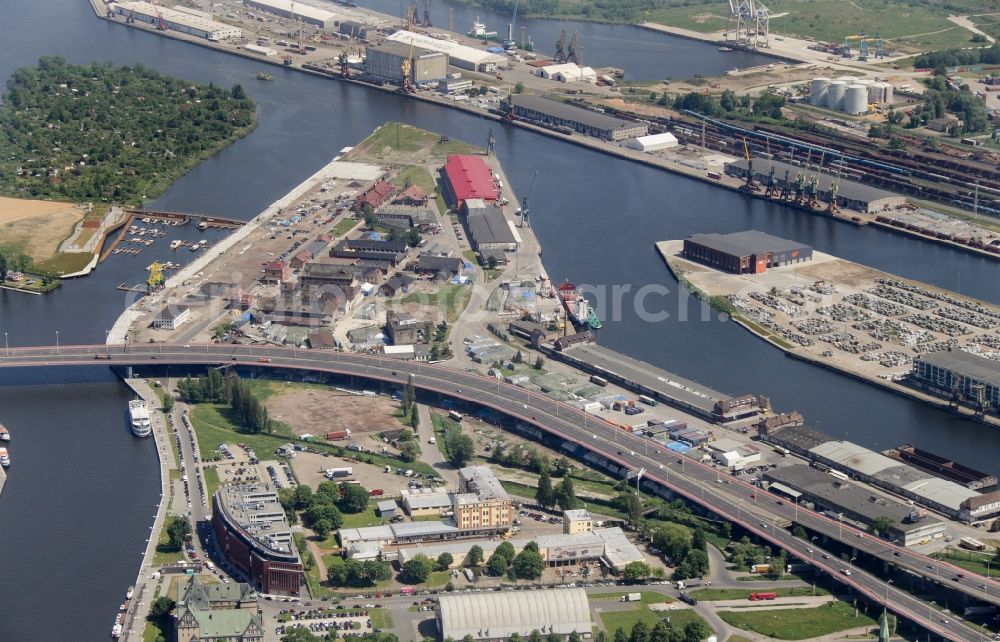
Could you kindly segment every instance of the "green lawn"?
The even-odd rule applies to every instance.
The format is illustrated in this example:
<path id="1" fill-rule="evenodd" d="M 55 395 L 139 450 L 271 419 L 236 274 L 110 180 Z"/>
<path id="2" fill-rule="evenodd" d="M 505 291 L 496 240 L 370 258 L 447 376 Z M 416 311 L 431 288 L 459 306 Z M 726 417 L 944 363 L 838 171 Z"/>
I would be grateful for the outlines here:
<path id="1" fill-rule="evenodd" d="M 437 187 L 434 179 L 427 169 L 422 166 L 416 165 L 405 167 L 393 180 L 398 189 L 402 190 L 404 186 L 408 183 L 419 187 L 429 194 L 434 193 Z"/>
<path id="2" fill-rule="evenodd" d="M 707 588 L 694 590 L 690 594 L 699 600 L 710 601 L 747 599 L 752 592 L 771 592 L 776 593 L 778 597 L 809 596 L 814 595 L 812 587 L 778 587 L 774 588 L 752 590 L 728 588 Z M 818 586 L 815 590 L 815 595 L 826 595 L 830 592 Z"/>
<path id="3" fill-rule="evenodd" d="M 933 554 L 933 558 L 945 560 L 964 569 L 986 576 L 989 570 L 990 577 L 997 577 L 1000 573 L 1000 564 L 993 562 L 993 555 L 955 549 L 946 549 L 945 551 Z M 989 567 L 986 566 L 989 561 Z"/>
<path id="4" fill-rule="evenodd" d="M 623 629 L 628 636 L 634 625 L 641 621 L 651 628 L 656 624 L 659 619 L 667 619 L 676 628 L 683 628 L 689 621 L 700 621 L 707 626 L 703 619 L 691 609 L 681 609 L 673 611 L 663 611 L 653 612 L 643 603 L 632 610 L 601 612 L 600 617 L 605 630 L 612 636 L 618 627 Z"/>
<path id="5" fill-rule="evenodd" d="M 675 601 L 672 597 L 657 592 L 649 591 L 640 591 L 641 599 L 640 603 L 646 605 L 656 603 L 671 603 Z M 618 592 L 612 592 L 591 594 L 587 597 L 592 601 L 606 601 L 619 602 L 623 596 L 624 596 L 636 591 L 622 591 Z"/>
<path id="6" fill-rule="evenodd" d="M 442 286 L 435 292 L 418 292 L 407 295 L 394 301 L 403 304 L 416 303 L 427 306 L 432 306 L 443 310 L 445 317 L 449 323 L 453 322 L 460 316 L 471 299 L 472 289 L 468 286 L 448 284 Z"/>
<path id="7" fill-rule="evenodd" d="M 143 629 L 142 642 L 156 642 L 159 640 L 165 640 L 169 639 L 167 633 L 163 631 L 154 622 L 147 621 Z"/>
<path id="8" fill-rule="evenodd" d="M 454 154 L 468 154 L 477 151 L 476 147 L 460 141 L 441 142 L 441 135 L 398 122 L 392 122 L 384 125 L 379 128 L 356 148 L 357 154 L 366 155 L 382 156 L 392 152 L 409 152 L 428 151 L 434 156 L 444 156 Z"/>
<path id="9" fill-rule="evenodd" d="M 57 274 L 67 274 L 76 272 L 81 270 L 87 266 L 93 258 L 93 254 L 86 252 L 80 253 L 58 253 L 51 257 L 43 261 L 35 263 L 34 267 L 42 271 Z"/>
<path id="10" fill-rule="evenodd" d="M 853 607 L 848 603 L 837 601 L 830 604 L 814 608 L 783 609 L 756 611 L 718 611 L 719 617 L 732 626 L 782 640 L 803 640 L 827 635 L 848 629 L 876 625 L 876 621 L 862 612 L 855 618 Z"/>
<path id="11" fill-rule="evenodd" d="M 218 472 L 216 467 L 212 466 L 207 466 L 203 468 L 203 474 L 206 487 L 206 492 L 210 502 L 221 483 Z"/>
<path id="12" fill-rule="evenodd" d="M 227 404 L 211 404 L 203 403 L 195 406 L 189 414 L 196 433 L 200 451 L 203 457 L 209 457 L 216 453 L 220 443 L 245 443 L 256 452 L 259 457 L 266 458 L 276 449 L 289 440 L 289 435 L 251 434 L 240 432 L 233 420 L 235 415 Z"/>
<path id="13" fill-rule="evenodd" d="M 165 528 L 161 530 L 153 560 L 154 565 L 158 566 L 184 560 L 185 556 L 182 550 L 172 548 L 169 543 L 169 539 Z"/>
<path id="14" fill-rule="evenodd" d="M 369 610 L 369 613 L 373 628 L 390 629 L 395 627 L 391 613 L 388 609 L 380 608 Z"/>
<path id="15" fill-rule="evenodd" d="M 362 222 L 350 216 L 346 216 L 346 217 L 337 222 L 329 232 L 330 235 L 336 238 L 340 237 L 354 229 L 354 228 Z"/>
<path id="16" fill-rule="evenodd" d="M 351 514 L 344 514 L 343 528 L 356 528 L 381 524 L 382 520 L 375 516 L 375 498 L 372 498 L 367 509 L 359 513 Z"/>

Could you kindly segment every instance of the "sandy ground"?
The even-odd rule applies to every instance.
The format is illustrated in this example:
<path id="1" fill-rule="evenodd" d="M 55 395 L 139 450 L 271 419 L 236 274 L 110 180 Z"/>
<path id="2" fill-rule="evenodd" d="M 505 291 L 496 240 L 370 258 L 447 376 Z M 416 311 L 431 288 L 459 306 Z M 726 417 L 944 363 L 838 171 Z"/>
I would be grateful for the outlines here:
<path id="1" fill-rule="evenodd" d="M 75 205 L 58 202 L 0 197 L 0 244 L 22 245 L 30 256 L 36 260 L 43 260 L 55 254 L 61 242 L 71 234 L 74 226 L 84 217 L 84 211 Z"/>
<path id="2" fill-rule="evenodd" d="M 309 434 L 324 435 L 330 431 L 349 430 L 356 435 L 405 427 L 393 414 L 399 407 L 399 403 L 385 397 L 368 397 L 349 394 L 334 390 L 310 389 L 280 392 L 267 399 L 265 404 L 272 418 L 290 425 L 296 434 Z"/>
<path id="3" fill-rule="evenodd" d="M 346 459 L 309 452 L 299 452 L 292 461 L 291 465 L 300 483 L 310 486 L 315 489 L 318 484 L 326 480 L 323 472 L 329 468 L 352 467 L 354 475 L 348 479 L 359 481 L 366 489 L 383 489 L 387 496 L 399 495 L 399 489 L 407 487 L 408 478 L 391 473 L 385 473 L 382 467 L 361 463 Z"/>

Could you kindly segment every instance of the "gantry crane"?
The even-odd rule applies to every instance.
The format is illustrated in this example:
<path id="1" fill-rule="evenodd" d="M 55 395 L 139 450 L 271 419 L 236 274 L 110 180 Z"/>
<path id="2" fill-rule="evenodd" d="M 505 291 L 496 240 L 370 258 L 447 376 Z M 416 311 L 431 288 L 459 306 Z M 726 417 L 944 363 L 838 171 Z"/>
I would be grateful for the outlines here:
<path id="1" fill-rule="evenodd" d="M 422 27 L 429 28 L 433 26 L 431 21 L 430 6 L 430 0 L 425 0 Z"/>
<path id="2" fill-rule="evenodd" d="M 556 50 L 554 58 L 557 63 L 562 63 L 566 62 L 566 54 L 565 50 L 566 42 L 566 30 L 562 29 L 558 40 L 556 44 Z"/>
<path id="3" fill-rule="evenodd" d="M 568 46 L 565 62 L 571 62 L 580 65 L 582 64 L 582 47 L 578 43 L 579 33 L 575 30 Z"/>
<path id="4" fill-rule="evenodd" d="M 870 49 L 870 45 L 874 45 L 874 55 L 877 60 L 884 57 L 883 43 L 878 33 L 873 36 L 868 36 L 863 33 L 845 37 L 845 48 L 849 48 L 850 44 L 855 41 L 859 42 L 859 55 L 858 60 L 863 62 L 868 60 Z"/>
<path id="5" fill-rule="evenodd" d="M 775 14 L 765 5 L 758 0 L 729 0 L 730 18 L 735 18 L 736 22 L 735 36 L 734 40 L 736 44 L 752 49 L 770 46 L 769 37 L 769 19 L 786 16 L 787 12 Z M 726 35 L 728 41 L 728 28 Z"/>
<path id="6" fill-rule="evenodd" d="M 745 192 L 752 193 L 758 191 L 759 185 L 754 181 L 753 166 L 753 162 L 746 139 L 744 137 L 743 142 L 745 157 L 747 161 L 747 171 L 746 180 L 744 184 L 740 186 L 740 190 Z"/>
<path id="7" fill-rule="evenodd" d="M 414 47 L 412 39 L 411 40 L 408 52 L 401 65 L 402 78 L 400 88 L 401 92 L 410 93 L 413 91 L 413 87 L 411 74 L 412 70 L 412 62 Z"/>

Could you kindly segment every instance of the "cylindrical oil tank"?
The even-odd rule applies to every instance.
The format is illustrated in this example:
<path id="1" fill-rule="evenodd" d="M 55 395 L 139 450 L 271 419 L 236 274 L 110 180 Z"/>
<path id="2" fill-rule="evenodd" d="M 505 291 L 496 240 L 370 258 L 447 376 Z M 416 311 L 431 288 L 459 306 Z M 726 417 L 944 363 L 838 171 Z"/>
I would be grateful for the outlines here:
<path id="1" fill-rule="evenodd" d="M 827 91 L 827 100 L 826 104 L 829 109 L 841 109 L 844 98 L 846 93 L 847 83 L 841 80 L 835 80 L 830 82 Z"/>
<path id="2" fill-rule="evenodd" d="M 868 101 L 869 103 L 876 104 L 884 102 L 883 97 L 883 83 L 877 82 L 867 85 Z"/>
<path id="3" fill-rule="evenodd" d="M 855 84 L 847 87 L 843 102 L 842 112 L 854 115 L 863 114 L 867 112 L 868 100 L 867 86 Z"/>
<path id="4" fill-rule="evenodd" d="M 823 106 L 826 104 L 827 96 L 827 91 L 830 81 L 828 78 L 815 78 L 811 80 L 810 89 L 810 103 L 815 106 Z"/>

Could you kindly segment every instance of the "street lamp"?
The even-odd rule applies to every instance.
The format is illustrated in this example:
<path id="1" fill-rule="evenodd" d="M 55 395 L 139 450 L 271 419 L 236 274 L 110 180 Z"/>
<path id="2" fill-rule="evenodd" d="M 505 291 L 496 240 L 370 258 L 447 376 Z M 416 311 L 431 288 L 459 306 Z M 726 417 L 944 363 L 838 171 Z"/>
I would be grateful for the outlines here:
<path id="1" fill-rule="evenodd" d="M 858 558 L 854 557 L 851 557 L 849 560 L 849 572 L 852 572 L 852 563 Z"/>
<path id="2" fill-rule="evenodd" d="M 6 356 L 10 357 L 9 356 L 9 355 L 8 332 L 5 331 L 4 334 L 5 344 L 5 348 Z"/>
<path id="3" fill-rule="evenodd" d="M 59 332 L 57 329 L 55 332 L 57 355 L 59 352 Z"/>

